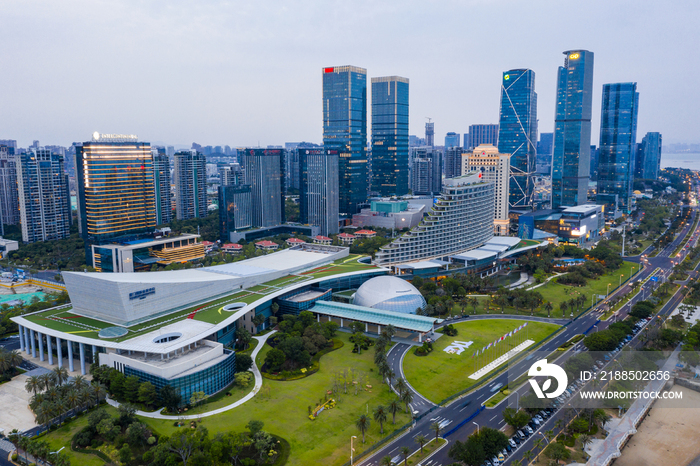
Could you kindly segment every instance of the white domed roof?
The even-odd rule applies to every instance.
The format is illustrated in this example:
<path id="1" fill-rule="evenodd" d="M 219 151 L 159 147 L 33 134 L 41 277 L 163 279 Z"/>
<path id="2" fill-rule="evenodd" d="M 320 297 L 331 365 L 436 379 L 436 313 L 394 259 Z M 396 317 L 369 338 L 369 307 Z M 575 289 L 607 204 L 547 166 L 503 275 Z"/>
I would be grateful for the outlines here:
<path id="1" fill-rule="evenodd" d="M 361 286 L 353 296 L 353 304 L 368 307 L 385 310 L 407 313 L 415 313 L 417 308 L 426 306 L 426 302 L 420 292 L 413 285 L 406 281 L 397 277 L 391 276 L 381 276 L 370 279 Z"/>

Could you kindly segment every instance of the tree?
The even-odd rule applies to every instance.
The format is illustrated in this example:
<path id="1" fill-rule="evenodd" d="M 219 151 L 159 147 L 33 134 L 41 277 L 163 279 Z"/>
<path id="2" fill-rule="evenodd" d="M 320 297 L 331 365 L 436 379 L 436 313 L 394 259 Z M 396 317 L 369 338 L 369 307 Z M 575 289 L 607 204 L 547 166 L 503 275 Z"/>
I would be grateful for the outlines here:
<path id="1" fill-rule="evenodd" d="M 265 365 L 268 371 L 274 372 L 278 371 L 286 359 L 285 353 L 281 350 L 277 348 L 273 348 L 266 354 L 265 361 Z"/>
<path id="2" fill-rule="evenodd" d="M 52 371 L 56 381 L 57 385 L 60 386 L 68 380 L 69 376 L 67 369 L 64 367 L 55 367 Z"/>
<path id="3" fill-rule="evenodd" d="M 235 334 L 237 342 L 236 343 L 236 347 L 241 350 L 245 350 L 250 342 L 252 338 L 252 336 L 248 330 L 243 326 L 239 326 L 236 331 Z"/>
<path id="4" fill-rule="evenodd" d="M 401 405 L 400 407 L 400 403 L 397 399 L 393 399 L 387 406 L 387 410 L 392 416 L 392 424 L 395 424 L 395 418 L 396 414 L 400 411 Z"/>
<path id="5" fill-rule="evenodd" d="M 253 365 L 253 361 L 251 356 L 247 354 L 236 354 L 236 372 L 244 372 L 249 370 Z"/>
<path id="6" fill-rule="evenodd" d="M 407 460 L 410 453 L 410 449 L 406 446 L 404 446 L 400 448 L 400 452 L 403 458 L 404 462 L 404 466 L 407 466 Z"/>
<path id="7" fill-rule="evenodd" d="M 442 428 L 439 422 L 435 421 L 437 422 L 433 422 L 430 426 L 430 430 L 432 430 L 435 434 L 435 440 L 437 441 Z"/>
<path id="8" fill-rule="evenodd" d="M 415 438 L 415 442 L 419 444 L 420 445 L 420 449 L 421 455 L 423 452 L 423 448 L 424 446 L 427 442 L 427 438 L 423 435 L 417 435 Z"/>
<path id="9" fill-rule="evenodd" d="M 177 412 L 179 406 L 181 402 L 181 395 L 173 387 L 169 385 L 165 385 L 160 391 L 161 402 L 169 412 Z"/>
<path id="10" fill-rule="evenodd" d="M 236 373 L 234 377 L 235 385 L 241 388 L 245 388 L 249 386 L 253 378 L 253 374 L 250 372 L 243 372 L 239 373 Z"/>
<path id="11" fill-rule="evenodd" d="M 471 435 L 464 441 L 466 442 L 455 441 L 449 451 L 448 455 L 454 460 L 463 462 L 468 466 L 481 466 L 487 458 L 486 454 L 481 443 L 475 435 Z"/>
<path id="12" fill-rule="evenodd" d="M 513 408 L 508 407 L 503 410 L 503 417 L 506 423 L 512 427 L 516 430 L 526 425 L 529 421 L 530 417 L 525 411 L 521 410 L 517 411 Z"/>
<path id="13" fill-rule="evenodd" d="M 394 465 L 390 456 L 384 456 L 380 461 L 380 466 L 390 466 Z"/>
<path id="14" fill-rule="evenodd" d="M 565 460 L 570 457 L 570 453 L 563 443 L 555 442 L 549 444 L 547 448 L 544 451 L 544 455 L 556 461 L 557 465 L 560 460 Z"/>
<path id="15" fill-rule="evenodd" d="M 385 407 L 381 405 L 380 405 L 375 408 L 373 415 L 375 421 L 379 422 L 380 426 L 380 435 L 383 435 L 383 423 L 386 422 L 387 418 L 387 411 Z"/>
<path id="16" fill-rule="evenodd" d="M 138 391 L 140 387 L 140 381 L 137 375 L 127 376 L 124 382 L 124 388 L 123 393 L 126 400 L 133 403 L 138 401 Z"/>
<path id="17" fill-rule="evenodd" d="M 27 392 L 33 392 L 35 396 L 42 388 L 43 384 L 38 376 L 34 375 L 27 378 L 25 384 L 25 388 Z"/>
<path id="18" fill-rule="evenodd" d="M 548 314 L 548 318 L 551 317 L 551 311 L 553 310 L 553 306 L 551 302 L 548 301 L 545 305 L 544 308 L 547 312 Z"/>
<path id="19" fill-rule="evenodd" d="M 157 389 L 151 382 L 145 382 L 140 384 L 138 391 L 138 401 L 150 407 L 154 406 L 156 404 L 158 397 Z"/>
<path id="20" fill-rule="evenodd" d="M 406 382 L 403 378 L 396 378 L 395 388 L 399 394 L 401 394 L 405 391 L 408 390 L 408 386 Z"/>
<path id="21" fill-rule="evenodd" d="M 250 432 L 250 437 L 255 437 L 256 434 L 262 430 L 264 426 L 264 422 L 263 421 L 255 420 L 250 420 L 246 426 L 245 426 Z"/>
<path id="22" fill-rule="evenodd" d="M 168 450 L 177 454 L 182 462 L 183 466 L 187 466 L 188 461 L 202 441 L 205 440 L 208 435 L 206 428 L 200 426 L 194 430 L 187 430 L 177 433 L 170 438 L 168 442 Z"/>
<path id="23" fill-rule="evenodd" d="M 194 406 L 195 407 L 201 404 L 208 397 L 205 392 L 201 391 L 197 391 L 192 393 L 190 400 L 190 405 Z"/>
<path id="24" fill-rule="evenodd" d="M 581 443 L 582 448 L 583 452 L 587 446 L 591 443 L 592 443 L 592 439 L 589 435 L 584 433 L 579 436 L 579 439 Z"/>
<path id="25" fill-rule="evenodd" d="M 409 404 L 413 401 L 413 396 L 410 390 L 406 388 L 401 394 L 400 398 L 401 400 L 404 404 L 406 408 L 406 413 L 408 413 Z"/>
<path id="26" fill-rule="evenodd" d="M 273 302 L 271 306 L 271 311 L 274 317 L 275 315 L 276 317 L 278 310 L 279 312 L 279 306 L 277 302 Z"/>
<path id="27" fill-rule="evenodd" d="M 362 414 L 356 421 L 356 426 L 360 431 L 362 434 L 362 442 L 365 443 L 365 434 L 366 432 L 369 428 L 371 424 L 369 417 L 364 414 Z"/>
<path id="28" fill-rule="evenodd" d="M 119 426 L 114 424 L 114 420 L 110 417 L 111 418 L 106 418 L 100 421 L 95 428 L 97 432 L 102 436 L 109 441 L 111 441 L 119 434 L 121 430 Z"/>

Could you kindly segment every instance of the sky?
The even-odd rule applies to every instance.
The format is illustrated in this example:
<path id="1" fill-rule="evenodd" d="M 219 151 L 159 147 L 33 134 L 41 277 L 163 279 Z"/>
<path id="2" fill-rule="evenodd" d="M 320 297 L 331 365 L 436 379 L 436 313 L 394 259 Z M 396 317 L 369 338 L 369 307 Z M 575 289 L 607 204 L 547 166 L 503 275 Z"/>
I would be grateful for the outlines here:
<path id="1" fill-rule="evenodd" d="M 22 148 L 32 143 L 65 145 L 90 139 L 92 132 L 131 134 L 154 144 L 256 146 L 278 145 L 295 141 L 322 142 L 321 69 L 328 66 L 353 65 L 368 69 L 368 87 L 371 77 L 398 75 L 410 78 L 410 134 L 422 136 L 427 116 L 435 122 L 436 143 L 441 144 L 447 131 L 466 133 L 470 124 L 498 123 L 501 75 L 504 70 L 530 67 L 536 74 L 539 132 L 553 132 L 557 66 L 563 66 L 565 50 L 584 49 L 595 52 L 592 144 L 598 144 L 602 84 L 635 81 L 640 94 L 638 140 L 648 131 L 661 131 L 665 143 L 700 141 L 698 115 L 700 92 L 697 88 L 700 3 L 696 0 L 659 1 L 637 0 L 574 1 L 566 0 L 468 0 L 236 1 L 2 0 L 0 38 L 0 139 L 16 139 Z M 368 124 L 371 120 L 371 107 L 368 102 Z"/>

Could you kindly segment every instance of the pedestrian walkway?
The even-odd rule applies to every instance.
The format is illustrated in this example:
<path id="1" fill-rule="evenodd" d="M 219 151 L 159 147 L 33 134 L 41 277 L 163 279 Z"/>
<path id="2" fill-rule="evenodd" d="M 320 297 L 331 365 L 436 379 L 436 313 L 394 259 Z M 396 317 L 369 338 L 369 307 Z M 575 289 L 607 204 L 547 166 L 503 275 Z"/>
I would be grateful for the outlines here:
<path id="1" fill-rule="evenodd" d="M 254 387 L 250 393 L 241 399 L 231 404 L 218 409 L 203 413 L 188 415 L 167 415 L 161 414 L 162 408 L 154 412 L 146 412 L 138 410 L 134 413 L 139 416 L 155 419 L 178 420 L 176 419 L 193 420 L 222 413 L 235 408 L 250 400 L 257 394 L 261 387 L 263 382 L 262 376 L 255 362 L 257 355 L 263 347 L 267 339 L 277 331 L 273 331 L 260 337 L 252 337 L 259 342 L 251 355 L 253 361 L 253 365 L 251 369 L 255 378 L 255 383 Z M 116 407 L 120 406 L 118 402 L 107 397 L 106 400 L 109 405 Z"/>
<path id="2" fill-rule="evenodd" d="M 525 272 L 521 272 L 519 280 L 506 287 L 506 288 L 513 289 L 518 288 L 522 286 L 527 283 L 528 279 L 528 274 Z"/>
<path id="3" fill-rule="evenodd" d="M 535 341 L 527 339 L 527 340 L 493 361 L 480 369 L 468 377 L 476 381 L 513 357 L 535 343 Z"/>

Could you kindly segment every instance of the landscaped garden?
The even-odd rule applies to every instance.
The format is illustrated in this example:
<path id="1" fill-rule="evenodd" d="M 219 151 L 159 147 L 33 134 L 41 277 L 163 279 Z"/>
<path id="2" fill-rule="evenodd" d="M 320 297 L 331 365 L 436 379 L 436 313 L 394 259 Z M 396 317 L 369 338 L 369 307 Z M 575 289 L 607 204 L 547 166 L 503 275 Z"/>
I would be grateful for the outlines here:
<path id="1" fill-rule="evenodd" d="M 418 356 L 411 352 L 405 356 L 403 370 L 407 380 L 415 390 L 431 401 L 437 403 L 454 394 L 461 391 L 478 382 L 468 377 L 481 367 L 472 356 L 476 350 L 479 350 L 498 338 L 522 325 L 525 321 L 513 320 L 477 320 L 451 324 L 458 332 L 456 336 L 443 335 L 433 343 L 433 350 L 426 356 Z M 539 342 L 558 329 L 559 325 L 537 322 L 528 322 L 526 327 L 520 332 L 526 332 L 529 339 Z M 459 354 L 445 352 L 444 349 L 456 342 L 473 343 Z M 511 337 L 498 344 L 505 345 L 512 345 Z"/>

